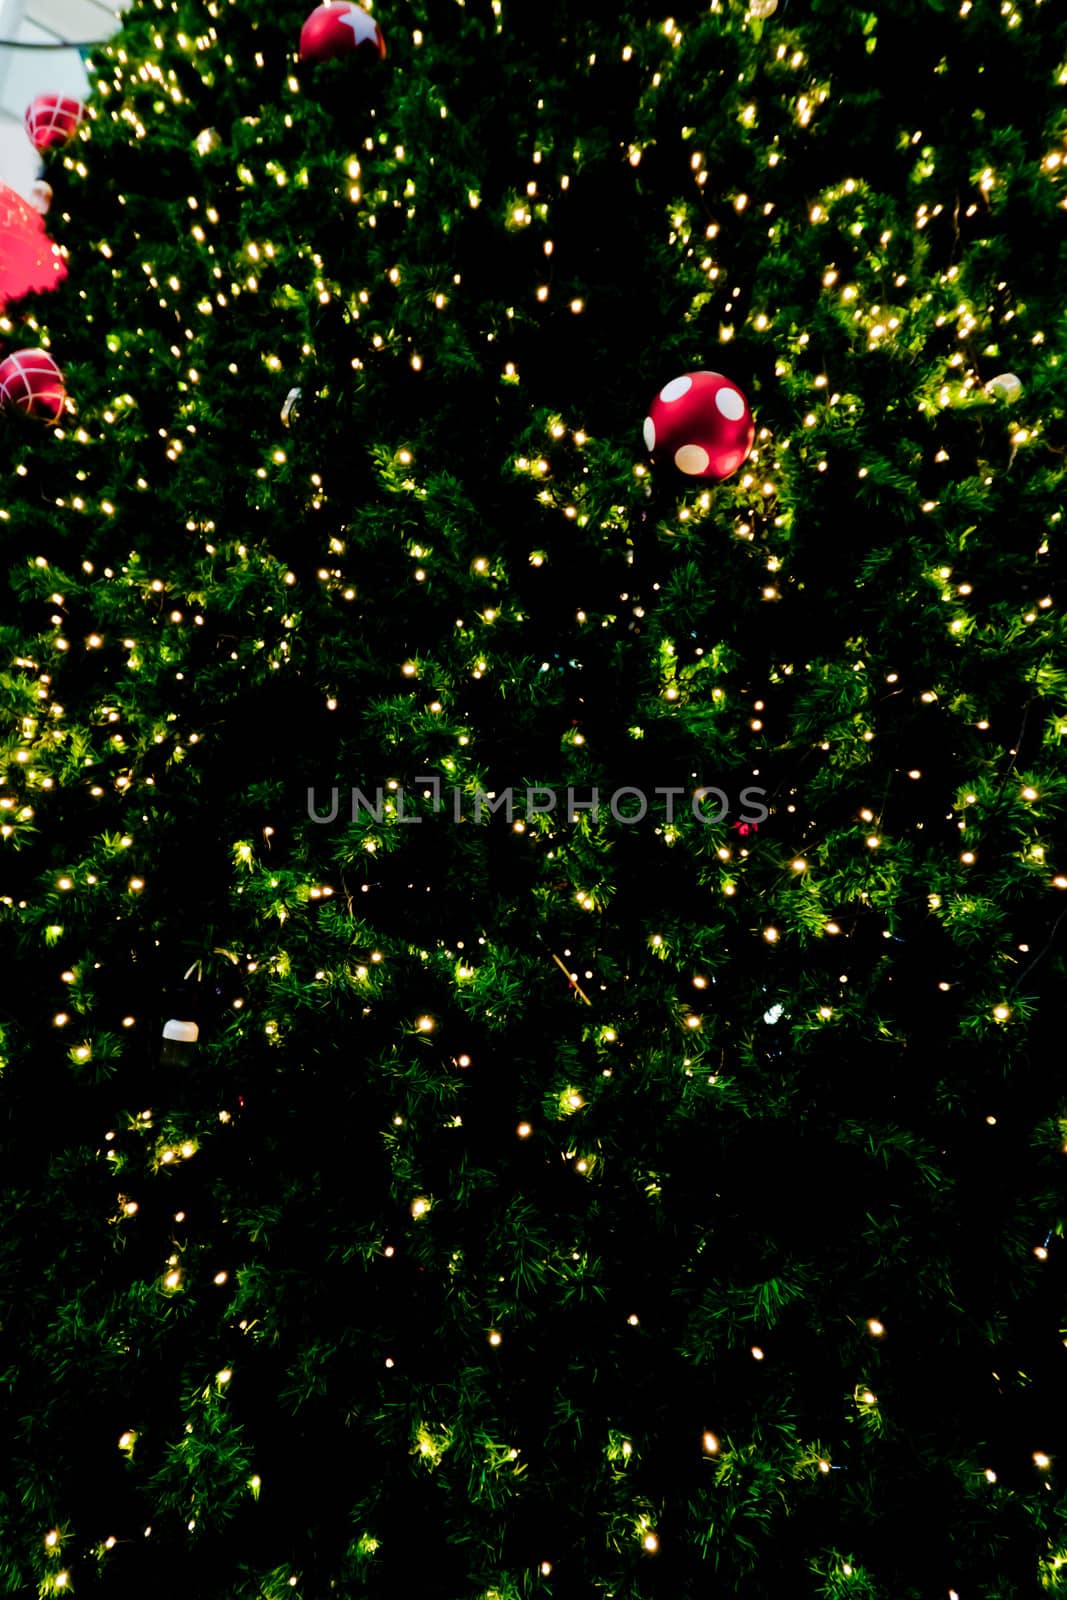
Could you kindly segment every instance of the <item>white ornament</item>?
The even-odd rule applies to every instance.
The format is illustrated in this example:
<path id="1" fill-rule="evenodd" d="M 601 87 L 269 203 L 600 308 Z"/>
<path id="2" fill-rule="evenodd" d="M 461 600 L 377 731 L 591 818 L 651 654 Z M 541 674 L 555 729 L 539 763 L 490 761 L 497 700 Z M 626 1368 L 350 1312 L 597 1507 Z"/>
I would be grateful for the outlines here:
<path id="1" fill-rule="evenodd" d="M 784 1012 L 784 1007 L 779 1003 L 775 1003 L 768 1011 L 764 1013 L 763 1019 L 765 1023 L 774 1025 L 780 1019 Z"/>
<path id="2" fill-rule="evenodd" d="M 163 1041 L 160 1053 L 160 1065 L 166 1068 L 183 1068 L 191 1065 L 196 1058 L 196 1048 L 199 1035 L 199 1026 L 191 1020 L 171 1019 L 165 1023 L 163 1030 Z"/>
<path id="3" fill-rule="evenodd" d="M 751 0 L 750 9 L 753 16 L 758 19 L 764 20 L 774 14 L 778 6 L 778 0 Z"/>
<path id="4" fill-rule="evenodd" d="M 300 387 L 293 387 L 288 393 L 280 415 L 280 419 L 284 425 L 289 426 L 291 417 L 298 408 L 302 393 Z"/>
<path id="5" fill-rule="evenodd" d="M 217 149 L 221 144 L 221 137 L 215 128 L 205 128 L 197 137 L 195 144 L 199 154 L 206 155 Z"/>
<path id="6" fill-rule="evenodd" d="M 1022 385 L 1020 380 L 1014 373 L 1004 373 L 995 377 L 985 385 L 985 392 L 993 398 L 1002 400 L 1009 404 L 1013 404 L 1020 396 L 1022 392 Z"/>
<path id="7" fill-rule="evenodd" d="M 42 179 L 37 179 L 33 183 L 29 197 L 29 204 L 43 216 L 48 213 L 53 197 L 52 187 Z"/>
<path id="8" fill-rule="evenodd" d="M 172 1019 L 164 1024 L 163 1039 L 184 1043 L 196 1043 L 199 1036 L 199 1027 L 195 1022 Z"/>

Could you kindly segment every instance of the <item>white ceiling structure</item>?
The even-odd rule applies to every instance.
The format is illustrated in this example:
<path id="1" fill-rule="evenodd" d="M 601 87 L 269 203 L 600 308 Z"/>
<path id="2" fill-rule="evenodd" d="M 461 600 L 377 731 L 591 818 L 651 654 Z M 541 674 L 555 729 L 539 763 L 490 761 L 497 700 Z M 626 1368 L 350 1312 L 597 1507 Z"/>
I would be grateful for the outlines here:
<path id="1" fill-rule="evenodd" d="M 29 102 L 40 93 L 58 92 L 83 98 L 88 82 L 79 46 L 109 38 L 116 30 L 118 18 L 129 0 L 0 0 L 0 181 L 28 198 L 41 161 L 26 135 L 22 120 Z"/>

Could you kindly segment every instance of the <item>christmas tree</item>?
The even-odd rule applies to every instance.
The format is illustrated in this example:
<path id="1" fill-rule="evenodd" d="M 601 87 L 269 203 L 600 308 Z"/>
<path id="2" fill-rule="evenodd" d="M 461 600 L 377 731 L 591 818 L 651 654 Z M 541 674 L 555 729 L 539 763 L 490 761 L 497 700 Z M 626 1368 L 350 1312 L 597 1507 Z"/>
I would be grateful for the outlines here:
<path id="1" fill-rule="evenodd" d="M 874 12 L 824 0 L 712 0 L 661 18 L 624 0 L 603 23 L 552 0 L 378 0 L 372 21 L 339 4 L 299 54 L 306 11 L 212 0 L 139 0 L 94 57 L 87 120 L 47 161 L 65 282 L 7 306 L 1 354 L 43 349 L 63 373 L 68 403 L 51 428 L 16 386 L 3 419 L 3 974 L 0 1585 L 3 1594 L 329 1600 L 697 1599 L 1004 1600 L 1067 1592 L 1067 1530 L 1053 1425 L 1062 1376 L 1062 1004 L 1067 877 L 1067 658 L 1063 564 L 1067 22 L 1042 0 L 905 0 Z"/>

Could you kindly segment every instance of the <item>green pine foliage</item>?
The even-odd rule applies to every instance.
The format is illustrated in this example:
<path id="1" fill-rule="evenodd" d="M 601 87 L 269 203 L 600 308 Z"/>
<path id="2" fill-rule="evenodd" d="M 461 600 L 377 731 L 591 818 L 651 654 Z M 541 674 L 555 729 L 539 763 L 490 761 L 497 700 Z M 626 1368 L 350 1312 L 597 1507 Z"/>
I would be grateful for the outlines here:
<path id="1" fill-rule="evenodd" d="M 910 0 L 870 13 L 830 0 L 786 0 L 766 19 L 724 0 L 654 16 L 625 2 L 602 22 L 551 0 L 380 0 L 387 60 L 297 65 L 302 6 L 136 0 L 112 43 L 95 51 L 90 120 L 48 170 L 70 276 L 60 291 L 8 307 L 4 350 L 44 344 L 65 372 L 72 405 L 57 428 L 4 417 L 1 821 L 3 1226 L 0 1242 L 0 1592 L 198 1596 L 203 1600 L 584 1599 L 1014 1600 L 1067 1592 L 1067 1528 L 1054 1418 L 1062 1381 L 1062 1008 L 1067 930 L 1067 644 L 1063 556 L 1067 25 L 1051 0 Z M 688 478 L 642 449 L 641 419 L 663 383 L 700 368 L 726 372 L 752 402 L 753 458 L 722 486 Z M 198 1020 L 199 1046 L 160 1052 L 167 1017 Z M 690 803 L 702 786 L 727 797 L 719 822 Z M 1006 370 L 1023 382 L 1013 404 L 984 389 Z"/>

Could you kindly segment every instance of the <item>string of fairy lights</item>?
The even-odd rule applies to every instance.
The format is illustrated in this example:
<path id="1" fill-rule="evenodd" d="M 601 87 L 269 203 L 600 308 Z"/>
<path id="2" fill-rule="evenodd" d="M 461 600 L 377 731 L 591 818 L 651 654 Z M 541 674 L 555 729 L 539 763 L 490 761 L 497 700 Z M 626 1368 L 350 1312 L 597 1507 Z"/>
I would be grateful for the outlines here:
<path id="1" fill-rule="evenodd" d="M 671 520 L 679 530 L 729 537 L 752 551 L 755 603 L 776 604 L 796 591 L 791 570 L 793 507 L 809 474 L 853 473 L 860 483 L 871 474 L 833 447 L 836 417 L 864 420 L 862 395 L 845 387 L 845 375 L 814 370 L 810 332 L 787 326 L 774 307 L 773 284 L 761 285 L 740 324 L 741 292 L 729 257 L 743 229 L 762 228 L 770 247 L 780 247 L 799 228 L 795 207 L 745 190 L 719 189 L 705 150 L 693 148 L 689 164 L 695 199 L 677 199 L 665 233 L 696 293 L 717 295 L 715 337 L 724 354 L 741 330 L 772 340 L 787 418 L 790 406 L 800 424 L 760 425 L 749 460 L 734 487 L 680 492 Z M 131 270 L 116 239 L 95 244 L 113 284 L 128 298 L 176 317 L 174 342 L 153 350 L 177 363 L 182 406 L 170 428 L 159 430 L 166 460 L 176 469 L 201 440 L 196 401 L 223 316 L 258 294 L 267 269 L 302 285 L 295 293 L 321 306 L 341 300 L 366 336 L 364 353 L 351 359 L 358 372 L 383 354 L 397 358 L 415 375 L 433 366 L 431 327 L 420 335 L 402 330 L 406 274 L 402 253 L 379 276 L 356 288 L 302 241 L 286 246 L 261 234 L 255 215 L 260 194 L 309 188 L 312 171 L 244 149 L 234 169 L 253 236 L 231 254 L 224 240 L 234 224 L 206 195 L 190 194 L 177 239 L 138 240 L 146 256 Z M 894 211 L 858 177 L 841 178 L 809 201 L 801 224 L 820 240 L 814 287 L 817 301 L 847 334 L 851 361 L 928 338 L 931 328 L 954 330 L 959 347 L 929 364 L 916 410 L 935 424 L 940 413 L 978 405 L 998 416 L 976 353 L 999 359 L 1001 340 L 1023 341 L 1052 369 L 1060 364 L 1047 330 L 1013 299 L 1007 280 L 968 288 L 965 264 L 914 280 L 912 239 L 882 224 Z M 54 604 L 49 627 L 16 662 L 26 709 L 0 797 L 0 838 L 15 848 L 41 827 L 50 794 L 63 786 L 63 748 L 68 729 L 59 683 L 83 650 L 97 651 L 111 640 L 104 620 L 79 642 L 69 638 L 68 604 L 107 593 L 107 609 L 129 621 L 122 641 L 130 674 L 143 674 L 158 654 L 165 630 L 204 627 L 211 599 L 192 604 L 185 579 L 147 572 L 136 550 L 121 571 L 83 561 L 79 578 L 59 572 L 43 554 L 32 557 L 33 592 Z M 62 159 L 72 180 L 91 181 L 93 145 L 107 120 L 133 141 L 151 141 L 153 117 L 190 102 L 183 86 L 192 70 L 209 105 L 222 73 L 238 68 L 213 25 L 172 33 L 170 19 L 187 20 L 177 0 L 152 0 L 160 27 L 146 39 L 154 52 L 180 52 L 183 73 L 139 56 L 145 40 L 106 46 L 95 64 L 94 100 L 76 149 Z M 454 653 L 445 661 L 404 659 L 396 663 L 398 686 L 425 699 L 425 712 L 439 726 L 450 725 L 456 753 L 442 759 L 442 771 L 455 783 L 478 778 L 478 730 L 452 709 L 464 682 L 495 673 L 493 638 L 530 620 L 510 598 L 507 560 L 488 549 L 470 562 L 471 579 L 484 587 L 486 604 L 456 623 Z M 47 892 L 49 945 L 61 945 L 67 896 L 90 908 L 93 900 L 123 895 L 132 907 L 151 888 L 149 816 L 137 811 L 156 782 L 133 759 L 130 732 L 116 697 L 101 701 L 93 723 L 100 757 L 118 754 L 132 759 L 105 782 L 90 782 L 84 790 L 93 801 L 120 795 L 130 804 L 126 831 L 94 845 L 94 859 L 109 870 L 90 871 L 73 863 L 55 877 Z M 775 846 L 718 847 L 715 893 L 748 920 L 747 933 L 770 949 L 802 936 L 843 940 L 846 907 L 822 911 L 817 925 L 790 912 L 791 899 L 814 896 L 821 906 L 819 830 L 773 863 L 774 891 L 763 888 Z M 581 1134 L 582 1115 L 612 1078 L 628 1040 L 607 988 L 570 945 L 548 956 L 575 990 L 585 1037 L 596 1043 L 600 1084 L 562 1081 L 539 1118 L 531 1110 L 514 1127 L 520 1141 L 544 1136 L 578 1176 L 595 1181 L 610 1158 Z M 581 318 L 596 290 L 572 291 L 552 232 L 553 197 L 582 182 L 582 147 L 568 152 L 554 178 L 547 171 L 559 154 L 535 147 L 528 177 L 491 203 L 472 176 L 464 200 L 471 210 L 497 203 L 501 231 L 516 238 L 543 233 L 539 269 L 532 275 L 524 316 L 553 308 L 557 298 Z M 599 439 L 586 418 L 540 417 L 508 459 L 542 514 L 588 529 L 596 499 L 589 492 L 590 466 L 615 441 Z M 751 757 L 765 757 L 765 698 L 812 663 L 776 662 L 763 690 L 731 683 L 702 645 L 684 662 L 678 641 L 664 637 L 660 648 L 659 714 L 683 718 L 695 698 L 734 728 L 735 743 L 752 734 Z M 398 210 L 413 222 L 420 203 L 419 152 L 382 131 L 335 160 L 337 189 L 352 207 L 359 231 L 376 229 L 380 209 Z M 337 886 L 290 870 L 285 880 L 265 857 L 279 819 L 263 827 L 262 854 L 256 841 L 239 840 L 233 856 L 248 899 L 285 929 L 337 896 Z M 186 530 L 201 541 L 210 586 L 250 571 L 270 587 L 283 630 L 293 627 L 301 604 L 297 575 L 269 554 L 229 537 L 210 520 L 190 520 Z M 414 954 L 425 966 L 446 963 L 457 995 L 478 989 L 481 956 L 460 942 L 412 952 L 400 943 L 371 950 L 344 973 L 316 968 L 315 984 L 351 981 L 371 1008 L 391 983 L 390 966 Z M 835 90 L 792 36 L 775 44 L 766 32 L 768 63 L 798 136 L 815 129 Z M 693 970 L 682 940 L 656 929 L 647 935 L 648 958 L 675 965 L 680 977 L 674 1021 L 682 1049 L 713 1030 L 708 974 Z M 184 1138 L 166 1117 L 149 1108 L 132 1115 L 123 1137 L 143 1141 L 142 1181 L 194 1159 L 214 1134 Z M 125 387 L 53 431 L 59 443 L 84 449 L 87 463 L 102 440 L 141 427 L 137 397 Z M 982 815 L 997 786 L 978 779 L 953 804 L 962 848 L 940 891 L 928 895 L 934 914 L 982 863 Z M 1042 781 L 1013 774 L 1014 800 L 1034 817 L 1028 844 L 1018 857 L 1029 886 L 1067 890 L 1052 839 L 1042 831 Z M 979 627 L 974 583 L 964 564 L 929 563 L 923 577 L 945 607 L 945 628 L 963 646 Z M 154 491 L 146 478 L 94 496 L 89 465 L 77 472 L 82 492 L 55 497 L 55 508 L 69 518 L 140 516 L 139 498 Z M 667 83 L 689 32 L 670 17 L 639 42 L 621 45 L 622 61 L 648 66 L 648 97 Z M 903 135 L 915 157 L 914 235 L 921 235 L 946 216 L 947 201 L 937 199 L 938 150 L 920 128 Z M 351 559 L 357 555 L 342 525 L 325 542 L 317 577 L 322 593 L 338 605 L 359 608 L 360 585 Z M 85 974 L 61 964 L 52 1023 L 80 1068 L 110 1045 L 87 1033 L 67 1047 Z M 1030 632 L 1052 650 L 1058 608 L 1036 566 L 1032 591 L 1001 626 Z M 882 803 L 858 806 L 848 838 L 856 857 L 892 858 L 895 842 Z M 574 648 L 624 615 L 642 620 L 657 602 L 627 586 L 618 596 L 619 610 L 595 615 L 575 598 Z M 865 1002 L 848 998 L 849 973 L 842 971 L 837 992 L 812 994 L 806 1020 L 792 1010 L 794 1029 L 838 1026 Z M 416 450 L 405 443 L 394 451 L 382 480 L 418 503 L 430 495 Z M 74 1530 L 54 1526 L 41 1537 L 50 1564 L 43 1593 L 74 1587 L 71 1566 L 60 1565 L 78 1541 Z M 824 754 L 878 740 L 877 718 L 872 713 L 825 731 L 811 746 Z M 993 214 L 1005 179 L 992 165 L 976 166 L 972 198 L 959 202 L 967 221 Z M 450 555 L 423 533 L 407 541 L 414 589 L 427 588 Z M 567 832 L 557 821 L 513 822 L 531 847 L 562 863 Z M 180 759 L 213 738 L 206 729 L 169 722 L 151 736 Z M 194 1287 L 173 1237 L 165 1244 L 158 1282 L 165 1295 L 179 1295 Z M 251 1017 L 244 999 L 233 1000 L 238 1038 L 260 1029 L 271 1046 L 282 1047 L 288 1036 L 283 1019 Z M 1004 423 L 1014 454 L 1035 452 L 1048 435 L 1041 414 Z M 517 308 L 482 334 L 498 348 L 501 384 L 522 387 L 507 341 Z M 1015 1016 L 1010 986 L 974 998 L 974 1015 L 1007 1028 Z M 1036 167 L 1066 210 L 1067 142 L 1042 154 Z M 875 1432 L 885 1427 L 875 1387 L 860 1379 L 851 1397 L 856 1416 Z M 790 186 L 790 155 L 779 136 L 764 150 L 762 182 Z M 445 1426 L 426 1423 L 417 1431 L 418 1456 L 437 1465 L 453 1443 Z M 917 703 L 940 708 L 947 690 L 942 683 L 903 686 L 901 671 L 883 673 L 892 694 L 912 693 Z M 427 306 L 451 318 L 463 298 L 462 274 L 445 274 Z M 634 509 L 622 500 L 601 518 L 598 533 L 625 540 Z M 622 1472 L 633 1467 L 638 1453 L 631 1438 L 612 1433 L 605 1457 Z M 573 886 L 573 902 L 595 921 L 609 908 L 594 883 Z M 397 802 L 387 799 L 379 832 L 367 831 L 362 848 L 373 857 L 398 821 Z M 661 1548 L 655 1517 L 643 1511 L 634 1520 L 635 1542 L 650 1556 Z M 706 1057 L 679 1054 L 684 1075 L 714 1091 L 724 1076 L 705 1072 Z M 714 1464 L 730 1454 L 731 1442 L 698 1425 L 699 1451 Z M 803 1464 L 813 1479 L 841 1470 L 828 1446 L 812 1450 Z M 206 177 L 224 142 L 206 127 L 194 140 Z M 289 469 L 289 449 L 265 444 L 260 481 Z M 112 1222 L 132 1227 L 142 1210 L 136 1194 L 120 1190 Z M 623 153 L 637 184 L 650 140 L 637 131 Z M 277 672 L 291 664 L 287 639 L 255 641 Z M 283 126 L 292 128 L 305 89 L 288 72 Z M 425 1010 L 413 1014 L 407 1033 L 413 1039 L 432 1040 L 439 1019 Z M 217 1399 L 241 1380 L 236 1357 L 215 1374 L 210 1393 Z M 107 334 L 108 349 L 120 362 L 139 364 L 145 348 Z M 319 512 L 330 504 L 321 473 L 308 474 L 307 507 Z M 413 1226 L 432 1216 L 436 1197 L 415 1192 L 407 1203 Z M 892 1320 L 873 1314 L 862 1327 L 876 1347 L 892 1337 Z M 245 958 L 246 971 L 276 977 L 289 958 Z M 744 98 L 737 119 L 754 138 L 763 107 Z M 125 1185 L 115 1129 L 105 1134 L 103 1155 Z M 1036 537 L 1035 564 L 1049 554 L 1060 513 Z M 257 359 L 270 375 L 281 375 L 287 363 L 278 350 L 261 350 Z M 551 567 L 549 540 L 538 541 L 525 557 L 533 568 Z M 138 1429 L 122 1425 L 115 1447 L 132 1461 Z M 644 459 L 631 464 L 635 502 L 652 474 Z M 1001 7 L 1002 25 L 1011 32 L 1028 18 L 1012 2 Z M 581 729 L 561 734 L 562 745 L 594 756 Z M 234 1263 L 205 1268 L 213 1286 L 226 1289 Z M 210 0 L 202 10 L 221 23 L 237 0 Z M 915 511 L 936 523 L 938 499 L 916 495 Z M 492 1350 L 507 1340 L 507 1325 L 488 1326 L 483 1339 Z M 21 324 L 51 348 L 48 325 L 26 316 Z M 775 1355 L 772 1337 L 749 1347 L 758 1364 Z M 680 826 L 659 830 L 665 849 L 686 837 Z M 389 1137 L 399 1141 L 408 1120 L 401 1109 L 393 1117 Z M 1031 1462 L 1042 1480 L 1053 1466 L 1040 1449 Z M 346 709 L 340 687 L 325 695 L 330 711 Z M 26 899 L 0 901 L 12 913 L 36 911 Z M 943 975 L 930 973 L 930 986 L 943 994 L 955 986 Z M 862 1575 L 856 1558 L 840 1559 L 844 1577 Z M 404 1245 L 382 1244 L 381 1259 L 395 1261 Z M 18 521 L 18 503 L 0 508 L 0 521 Z M 976 13 L 971 0 L 958 7 L 961 27 Z M 1048 1258 L 1048 1242 L 1025 1247 L 1041 1262 Z M 449 1064 L 465 1071 L 471 1056 L 453 1052 Z M 505 29 L 500 0 L 492 0 L 498 35 Z M 112 1552 L 120 1538 L 111 1533 L 94 1548 Z M 258 1499 L 262 1479 L 249 1473 L 247 1491 Z M 1054 82 L 1067 86 L 1067 63 L 1053 69 Z M 304 337 L 301 356 L 314 361 L 316 345 Z M 987 734 L 991 722 L 984 714 L 968 725 Z M 700 140 L 698 128 L 680 128 L 685 143 Z M 142 1018 L 123 1017 L 122 1030 L 134 1033 Z M 217 1110 L 223 1128 L 233 1122 L 233 1109 Z M 507 1443 L 503 1458 L 511 1464 L 522 1454 Z M 398 1373 L 397 1356 L 383 1356 L 385 1370 Z M 412 51 L 426 43 L 420 30 L 410 36 Z M 236 1326 L 246 1336 L 256 1336 L 249 1319 Z M 437 114 L 447 123 L 451 108 L 442 99 Z M 153 606 L 152 627 L 136 604 Z M 0 319 L 0 332 L 14 332 L 13 320 Z M 1054 724 L 1058 738 L 1067 732 L 1063 718 Z M 713 0 L 710 13 L 723 14 L 722 0 Z"/>

